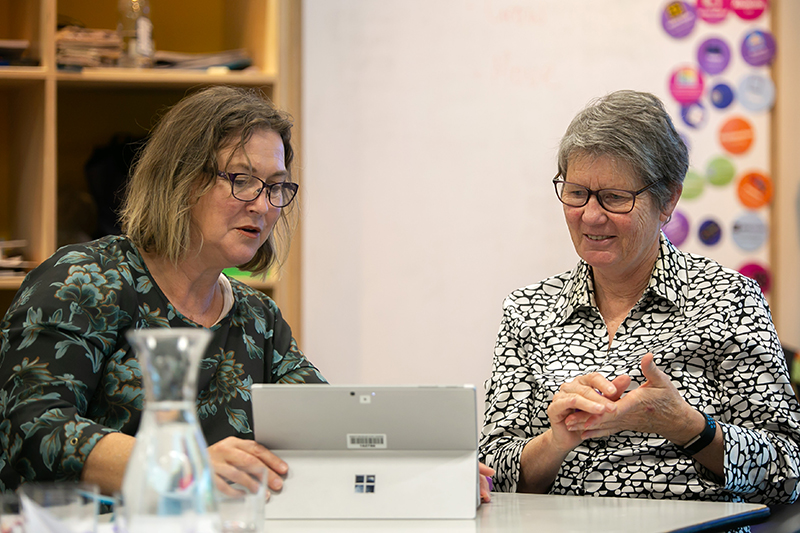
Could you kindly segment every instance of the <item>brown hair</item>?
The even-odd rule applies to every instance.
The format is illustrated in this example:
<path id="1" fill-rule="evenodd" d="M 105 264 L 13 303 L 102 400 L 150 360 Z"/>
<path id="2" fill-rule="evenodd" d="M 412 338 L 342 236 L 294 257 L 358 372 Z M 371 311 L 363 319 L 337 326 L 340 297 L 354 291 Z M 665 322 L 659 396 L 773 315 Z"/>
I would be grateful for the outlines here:
<path id="1" fill-rule="evenodd" d="M 291 142 L 291 118 L 276 108 L 260 90 L 225 86 L 213 86 L 199 91 L 185 98 L 169 110 L 158 123 L 136 161 L 121 211 L 122 229 L 136 246 L 145 251 L 159 255 L 175 263 L 183 259 L 189 249 L 191 230 L 191 206 L 215 184 L 220 168 L 217 153 L 220 149 L 231 146 L 244 152 L 244 147 L 255 131 L 274 131 L 282 138 L 285 152 L 285 165 L 288 172 L 293 158 Z M 257 273 L 263 272 L 278 259 L 276 241 L 287 247 L 292 227 L 290 215 L 293 204 L 281 210 L 279 221 L 267 240 L 250 261 L 238 268 Z"/>

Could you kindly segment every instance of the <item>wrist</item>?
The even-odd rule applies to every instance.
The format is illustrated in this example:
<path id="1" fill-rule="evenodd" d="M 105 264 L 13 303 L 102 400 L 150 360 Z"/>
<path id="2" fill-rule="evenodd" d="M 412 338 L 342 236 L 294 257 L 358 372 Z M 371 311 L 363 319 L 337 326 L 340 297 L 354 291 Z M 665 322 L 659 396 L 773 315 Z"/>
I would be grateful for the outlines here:
<path id="1" fill-rule="evenodd" d="M 705 416 L 701 411 L 687 404 L 685 413 L 681 414 L 677 419 L 683 421 L 682 425 L 674 422 L 672 426 L 673 430 L 673 434 L 664 434 L 664 436 L 674 444 L 679 447 L 685 446 L 702 432 L 706 424 Z"/>
<path id="2" fill-rule="evenodd" d="M 716 422 L 711 416 L 698 411 L 703 417 L 703 428 L 694 436 L 684 443 L 679 444 L 674 442 L 679 449 L 688 455 L 694 455 L 698 453 L 706 447 L 713 441 L 716 434 Z"/>

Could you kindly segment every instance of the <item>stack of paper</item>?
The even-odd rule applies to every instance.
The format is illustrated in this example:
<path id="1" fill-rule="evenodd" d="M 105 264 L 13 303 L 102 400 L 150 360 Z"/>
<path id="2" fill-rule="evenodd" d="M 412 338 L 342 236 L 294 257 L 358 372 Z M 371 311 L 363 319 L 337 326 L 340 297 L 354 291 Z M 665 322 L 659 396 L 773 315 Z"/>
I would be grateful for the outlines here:
<path id="1" fill-rule="evenodd" d="M 252 60 L 244 49 L 230 50 L 212 53 L 188 53 L 164 51 L 156 51 L 154 57 L 157 68 L 196 69 L 205 69 L 219 66 L 226 67 L 232 70 L 239 70 L 247 68 L 252 64 Z"/>
<path id="2" fill-rule="evenodd" d="M 59 65 L 67 66 L 86 67 L 115 66 L 122 50 L 122 40 L 114 30 L 81 28 L 76 26 L 67 26 L 56 33 L 56 60 Z"/>
<path id="3" fill-rule="evenodd" d="M 0 276 L 19 275 L 21 270 L 32 269 L 36 265 L 30 261 L 24 261 L 21 255 L 15 255 L 10 257 L 6 257 L 6 253 L 10 250 L 17 250 L 27 247 L 27 242 L 23 240 L 4 241 L 0 240 Z"/>

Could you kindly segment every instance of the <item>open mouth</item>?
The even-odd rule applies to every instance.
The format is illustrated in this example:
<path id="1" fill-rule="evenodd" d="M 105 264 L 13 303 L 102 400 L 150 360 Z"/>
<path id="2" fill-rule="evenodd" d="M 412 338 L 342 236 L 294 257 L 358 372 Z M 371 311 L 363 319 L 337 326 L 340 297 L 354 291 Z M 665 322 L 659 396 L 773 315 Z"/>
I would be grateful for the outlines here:
<path id="1" fill-rule="evenodd" d="M 248 226 L 237 228 L 240 230 L 249 234 L 254 235 L 254 236 L 259 234 L 260 232 L 259 228 Z"/>
<path id="2" fill-rule="evenodd" d="M 596 235 L 586 235 L 587 239 L 591 240 L 592 241 L 600 241 L 604 240 L 612 238 L 610 237 L 612 236 Z"/>

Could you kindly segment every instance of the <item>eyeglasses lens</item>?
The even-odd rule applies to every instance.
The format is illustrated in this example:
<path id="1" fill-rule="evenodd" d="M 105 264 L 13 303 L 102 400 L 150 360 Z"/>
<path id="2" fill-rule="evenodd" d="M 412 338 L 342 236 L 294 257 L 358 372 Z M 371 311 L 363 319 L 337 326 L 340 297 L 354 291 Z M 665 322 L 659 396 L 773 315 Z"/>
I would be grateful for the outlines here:
<path id="1" fill-rule="evenodd" d="M 257 198 L 265 186 L 261 180 L 253 176 L 239 175 L 232 181 L 234 197 L 242 201 L 251 201 Z M 276 207 L 284 207 L 291 203 L 296 193 L 296 187 L 291 183 L 280 183 L 267 186 L 270 204 Z"/>
<path id="2" fill-rule="evenodd" d="M 245 175 L 238 175 L 232 180 L 234 197 L 243 201 L 250 201 L 256 198 L 260 192 L 263 184 L 260 180 L 254 177 Z"/>
<path id="3" fill-rule="evenodd" d="M 601 206 L 608 211 L 616 213 L 627 213 L 631 211 L 635 197 L 633 193 L 627 191 L 610 189 L 606 189 L 595 192 Z M 583 186 L 562 181 L 556 183 L 556 191 L 560 200 L 565 204 L 572 207 L 581 207 L 587 204 L 591 195 L 592 191 Z"/>

